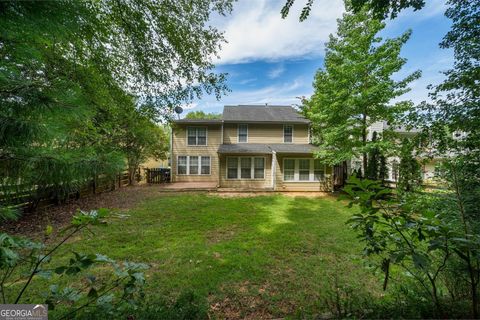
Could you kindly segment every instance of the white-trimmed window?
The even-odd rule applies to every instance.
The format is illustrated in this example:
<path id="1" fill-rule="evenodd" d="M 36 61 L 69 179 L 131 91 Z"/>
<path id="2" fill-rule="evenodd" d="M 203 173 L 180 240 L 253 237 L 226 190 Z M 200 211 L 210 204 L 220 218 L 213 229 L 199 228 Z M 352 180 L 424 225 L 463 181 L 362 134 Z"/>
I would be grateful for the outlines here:
<path id="1" fill-rule="evenodd" d="M 283 131 L 284 135 L 284 143 L 292 143 L 293 141 L 293 125 L 284 125 Z"/>
<path id="2" fill-rule="evenodd" d="M 210 175 L 211 161 L 211 160 L 210 156 L 202 156 L 198 158 L 201 158 L 201 174 L 204 175 Z"/>
<path id="3" fill-rule="evenodd" d="M 293 182 L 312 182 L 325 181 L 326 166 L 317 159 L 307 158 L 285 158 L 283 161 L 283 180 Z"/>
<path id="4" fill-rule="evenodd" d="M 298 180 L 301 181 L 309 181 L 310 179 L 310 159 L 298 159 Z"/>
<path id="5" fill-rule="evenodd" d="M 284 159 L 284 181 L 294 181 L 295 179 L 295 159 Z"/>
<path id="6" fill-rule="evenodd" d="M 177 161 L 177 175 L 210 175 L 211 167 L 211 160 L 210 156 L 178 156 Z"/>
<path id="7" fill-rule="evenodd" d="M 190 146 L 206 146 L 207 144 L 207 128 L 205 127 L 187 127 L 187 144 Z"/>
<path id="8" fill-rule="evenodd" d="M 189 158 L 189 174 L 192 175 L 197 175 L 199 171 L 199 165 L 198 160 L 199 162 L 199 157 L 191 156 Z"/>
<path id="9" fill-rule="evenodd" d="M 265 157 L 227 157 L 227 179 L 244 179 L 248 180 L 255 179 L 265 179 Z"/>
<path id="10" fill-rule="evenodd" d="M 238 143 L 247 143 L 248 141 L 248 124 L 238 124 Z"/>
<path id="11" fill-rule="evenodd" d="M 254 179 L 264 179 L 265 169 L 265 158 L 261 157 L 256 157 L 258 158 L 254 158 Z"/>
<path id="12" fill-rule="evenodd" d="M 241 158 L 240 159 L 240 174 L 241 172 L 240 178 L 243 179 L 251 179 L 252 177 L 252 158 L 243 157 Z"/>
<path id="13" fill-rule="evenodd" d="M 177 167 L 177 174 L 182 175 L 188 174 L 187 173 L 187 156 L 178 156 Z"/>
<path id="14" fill-rule="evenodd" d="M 232 157 L 228 157 L 227 160 L 227 179 L 237 179 L 238 177 L 238 158 Z"/>

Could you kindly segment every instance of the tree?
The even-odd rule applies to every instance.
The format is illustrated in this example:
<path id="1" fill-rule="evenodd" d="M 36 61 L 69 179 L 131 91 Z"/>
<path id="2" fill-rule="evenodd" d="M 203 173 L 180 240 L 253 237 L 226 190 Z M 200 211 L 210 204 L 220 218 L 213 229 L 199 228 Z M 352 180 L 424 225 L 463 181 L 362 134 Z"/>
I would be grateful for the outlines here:
<path id="1" fill-rule="evenodd" d="M 425 135 L 431 138 L 438 154 L 448 155 L 443 162 L 440 172 L 440 176 L 447 184 L 451 190 L 452 218 L 457 218 L 459 228 L 458 239 L 463 245 L 458 248 L 459 256 L 462 262 L 462 269 L 467 271 L 466 281 L 470 289 L 472 316 L 477 319 L 479 315 L 478 305 L 479 301 L 480 265 L 480 244 L 474 240 L 480 232 L 480 210 L 478 204 L 480 197 L 480 172 L 479 168 L 480 156 L 480 40 L 480 5 L 479 1 L 449 0 L 446 16 L 452 20 L 451 30 L 447 33 L 440 45 L 443 48 L 453 49 L 455 59 L 453 68 L 445 73 L 446 78 L 444 82 L 433 88 L 431 95 L 432 103 L 423 103 L 419 108 L 417 123 L 423 126 Z"/>
<path id="2" fill-rule="evenodd" d="M 399 174 L 397 189 L 402 192 L 412 192 L 417 190 L 421 186 L 422 180 L 421 165 L 414 156 L 413 151 L 414 153 L 412 142 L 404 139 L 402 143 L 400 155 Z"/>
<path id="3" fill-rule="evenodd" d="M 368 128 L 373 122 L 384 121 L 393 124 L 413 107 L 411 101 L 389 102 L 409 91 L 408 84 L 420 76 L 419 70 L 399 81 L 392 80 L 392 75 L 401 69 L 407 60 L 400 57 L 400 50 L 412 34 L 408 31 L 398 38 L 384 40 L 376 35 L 384 28 L 385 24 L 373 18 L 372 14 L 364 10 L 353 14 L 350 9 L 339 21 L 337 35 L 331 35 L 326 47 L 325 66 L 317 72 L 314 82 L 314 93 L 310 99 L 304 100 L 303 112 L 312 122 L 313 138 L 321 147 L 317 156 L 329 164 L 336 164 L 357 157 L 363 156 L 363 170 L 367 169 L 367 153 L 373 146 L 385 151 L 391 142 L 392 132 L 387 130 L 374 142 L 368 140 Z"/>
<path id="4" fill-rule="evenodd" d="M 169 146 L 169 140 L 166 132 L 164 128 L 156 124 L 150 119 L 136 110 L 133 104 L 124 115 L 124 119 L 122 120 L 120 137 L 118 142 L 123 152 L 126 156 L 130 184 L 136 184 L 135 175 L 141 163 L 145 162 L 149 158 L 162 159 L 166 159 Z"/>
<path id="5" fill-rule="evenodd" d="M 217 29 L 208 25 L 209 17 L 213 12 L 223 15 L 231 10 L 231 0 L 201 0 L 193 2 L 159 1 L 153 0 L 137 1 L 115 0 L 87 1 L 62 0 L 58 1 L 0 1 L 0 114 L 0 163 L 2 196 L 35 189 L 38 194 L 53 191 L 60 197 L 78 189 L 80 185 L 100 174 L 114 174 L 124 169 L 125 155 L 114 139 L 124 106 L 129 106 L 132 98 L 149 102 L 149 110 L 144 112 L 152 119 L 168 118 L 174 106 L 188 101 L 205 93 L 213 93 L 218 97 L 226 91 L 224 74 L 213 73 L 212 58 L 218 51 L 224 39 Z"/>
<path id="6" fill-rule="evenodd" d="M 425 0 L 349 0 L 355 12 L 357 12 L 366 7 L 370 8 L 374 14 L 376 18 L 385 18 L 389 15 L 393 20 L 398 14 L 398 13 L 404 9 L 411 7 L 415 10 L 419 10 L 423 8 L 425 4 Z M 309 16 L 315 0 L 310 0 L 306 0 L 306 2 L 299 17 L 300 21 L 304 21 Z M 292 6 L 296 0 L 287 0 L 281 11 L 282 18 L 286 18 L 288 15 Z"/>
<path id="7" fill-rule="evenodd" d="M 222 115 L 217 113 L 206 113 L 203 111 L 190 111 L 192 112 L 187 113 L 185 117 L 185 119 L 221 119 Z"/>

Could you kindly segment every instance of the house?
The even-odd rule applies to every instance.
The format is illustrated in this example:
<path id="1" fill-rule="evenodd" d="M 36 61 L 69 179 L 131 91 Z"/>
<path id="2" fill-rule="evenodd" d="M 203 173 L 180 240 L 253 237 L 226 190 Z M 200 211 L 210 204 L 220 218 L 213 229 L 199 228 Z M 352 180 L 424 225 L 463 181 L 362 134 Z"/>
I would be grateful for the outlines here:
<path id="1" fill-rule="evenodd" d="M 311 123 L 290 106 L 253 106 L 240 105 L 224 107 L 222 118 L 213 120 L 181 119 L 174 121 L 171 134 L 172 182 L 206 182 L 215 183 L 217 188 L 231 189 L 289 191 L 332 191 L 332 168 L 313 158 L 313 153 L 318 149 L 310 143 L 309 127 Z"/>
<path id="2" fill-rule="evenodd" d="M 435 171 L 438 164 L 442 161 L 443 157 L 439 157 L 434 150 L 425 150 L 419 155 L 417 155 L 417 159 L 422 167 L 422 179 L 425 184 L 435 184 L 434 177 L 435 179 Z M 367 139 L 371 141 L 374 131 L 381 136 L 385 130 L 391 130 L 396 133 L 399 139 L 408 138 L 406 139 L 412 138 L 419 134 L 422 130 L 415 128 L 408 129 L 402 126 L 392 127 L 385 121 L 380 121 L 372 124 L 368 129 L 368 135 Z M 386 180 L 394 184 L 399 180 L 399 172 L 400 158 L 397 156 L 391 156 L 387 158 L 387 167 L 388 171 Z M 348 174 L 349 174 L 362 168 L 362 161 L 359 157 L 358 159 L 352 159 L 348 164 Z"/>

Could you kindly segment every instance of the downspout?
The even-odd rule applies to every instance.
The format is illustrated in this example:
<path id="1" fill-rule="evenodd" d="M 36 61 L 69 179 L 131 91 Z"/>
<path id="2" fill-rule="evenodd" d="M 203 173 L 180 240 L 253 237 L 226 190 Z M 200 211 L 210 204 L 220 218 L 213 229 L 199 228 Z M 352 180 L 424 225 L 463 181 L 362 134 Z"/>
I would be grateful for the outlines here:
<path id="1" fill-rule="evenodd" d="M 217 186 L 217 188 L 219 188 L 221 187 L 220 183 L 221 179 L 221 162 L 220 155 L 217 150 L 218 173 Z M 222 119 L 221 130 L 221 139 L 220 144 L 224 144 L 224 122 Z"/>
<path id="2" fill-rule="evenodd" d="M 276 151 L 272 150 L 272 163 L 271 167 L 272 183 L 272 190 L 275 191 L 276 189 Z"/>
<path id="3" fill-rule="evenodd" d="M 175 177 L 176 178 L 173 171 L 173 150 L 173 126 L 174 125 L 170 124 L 170 142 L 169 147 L 170 165 L 170 177 L 172 181 L 171 181 L 172 183 L 174 179 L 171 178 Z"/>

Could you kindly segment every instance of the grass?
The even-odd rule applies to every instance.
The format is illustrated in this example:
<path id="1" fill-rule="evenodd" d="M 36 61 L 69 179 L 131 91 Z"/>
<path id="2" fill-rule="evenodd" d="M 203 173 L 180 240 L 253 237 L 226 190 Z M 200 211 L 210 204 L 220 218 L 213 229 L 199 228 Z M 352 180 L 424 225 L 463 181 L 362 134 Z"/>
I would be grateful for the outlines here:
<path id="1" fill-rule="evenodd" d="M 151 267 L 147 273 L 147 293 L 152 296 L 161 296 L 173 299 L 186 291 L 192 291 L 208 300 L 212 314 L 220 318 L 229 317 L 280 317 L 289 315 L 318 314 L 328 311 L 324 302 L 336 285 L 333 278 L 365 290 L 376 290 L 379 285 L 372 273 L 363 266 L 361 256 L 362 248 L 354 233 L 345 223 L 352 212 L 344 204 L 329 196 L 321 198 L 289 197 L 280 195 L 226 198 L 207 194 L 197 193 L 167 195 L 144 201 L 141 205 L 128 211 L 128 218 L 111 222 L 107 226 L 94 228 L 95 236 L 85 234 L 73 240 L 62 249 L 66 255 L 71 250 L 86 253 L 101 253 L 115 259 L 149 263 Z"/>

